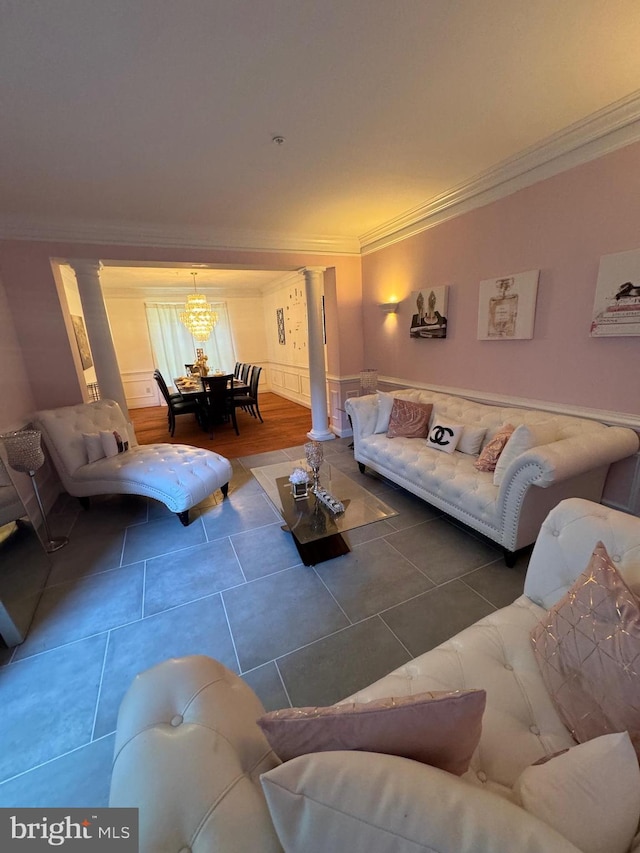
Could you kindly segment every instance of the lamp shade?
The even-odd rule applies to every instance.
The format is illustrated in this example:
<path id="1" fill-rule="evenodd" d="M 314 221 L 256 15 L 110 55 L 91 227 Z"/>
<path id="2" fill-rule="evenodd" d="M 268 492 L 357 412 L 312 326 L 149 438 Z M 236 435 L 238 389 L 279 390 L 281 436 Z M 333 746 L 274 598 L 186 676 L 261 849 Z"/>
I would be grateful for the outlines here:
<path id="1" fill-rule="evenodd" d="M 27 473 L 31 473 L 39 469 L 44 464 L 45 460 L 41 445 L 41 432 L 37 430 L 19 430 L 0 435 L 6 449 L 8 464 L 16 471 Z"/>

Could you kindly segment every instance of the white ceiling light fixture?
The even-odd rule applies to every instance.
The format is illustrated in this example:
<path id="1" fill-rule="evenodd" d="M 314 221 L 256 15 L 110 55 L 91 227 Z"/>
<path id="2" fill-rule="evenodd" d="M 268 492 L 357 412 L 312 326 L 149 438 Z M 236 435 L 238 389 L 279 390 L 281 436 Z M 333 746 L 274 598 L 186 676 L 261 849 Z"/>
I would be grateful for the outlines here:
<path id="1" fill-rule="evenodd" d="M 218 321 L 218 316 L 208 303 L 205 295 L 197 293 L 195 277 L 198 273 L 192 272 L 194 288 L 194 293 L 189 295 L 185 305 L 185 309 L 180 315 L 180 321 L 195 339 L 200 342 L 206 342 Z"/>

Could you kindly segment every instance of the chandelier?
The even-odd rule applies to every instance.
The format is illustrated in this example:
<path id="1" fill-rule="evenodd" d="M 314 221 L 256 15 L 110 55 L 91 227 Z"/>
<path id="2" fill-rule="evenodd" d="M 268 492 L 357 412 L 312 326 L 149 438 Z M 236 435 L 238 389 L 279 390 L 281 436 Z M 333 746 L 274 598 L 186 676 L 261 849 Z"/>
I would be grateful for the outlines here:
<path id="1" fill-rule="evenodd" d="M 180 313 L 180 321 L 190 333 L 196 341 L 206 342 L 218 321 L 218 315 L 211 307 L 205 295 L 197 293 L 195 279 L 197 272 L 191 272 L 194 280 L 194 293 L 189 295 L 186 302 L 184 311 Z"/>

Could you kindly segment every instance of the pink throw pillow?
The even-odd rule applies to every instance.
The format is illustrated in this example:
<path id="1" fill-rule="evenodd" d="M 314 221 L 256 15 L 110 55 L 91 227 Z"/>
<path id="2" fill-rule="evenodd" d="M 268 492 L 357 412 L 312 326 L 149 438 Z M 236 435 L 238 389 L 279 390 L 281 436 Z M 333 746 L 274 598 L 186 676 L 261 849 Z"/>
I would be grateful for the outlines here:
<path id="1" fill-rule="evenodd" d="M 487 444 L 474 464 L 475 468 L 480 471 L 487 472 L 491 472 L 495 471 L 497 462 L 503 450 L 515 428 L 510 424 L 504 424 L 491 440 Z"/>
<path id="2" fill-rule="evenodd" d="M 564 723 L 579 743 L 610 733 L 628 731 L 636 750 L 640 754 L 640 603 L 615 568 L 602 542 L 598 542 L 588 566 L 566 594 L 534 629 L 531 635 L 534 653 L 546 686 Z"/>
<path id="3" fill-rule="evenodd" d="M 387 433 L 387 437 L 427 438 L 429 421 L 433 407 L 432 404 L 423 404 L 395 398 L 393 402 Z"/>
<path id="4" fill-rule="evenodd" d="M 437 691 L 403 697 L 383 699 L 366 703 L 352 703 L 316 708 L 290 708 L 268 713 L 257 720 L 271 746 L 283 762 L 307 753 L 340 750 L 356 750 L 391 754 L 416 760 L 458 775 L 465 773 L 480 738 L 487 693 L 483 689 L 451 692 Z"/>

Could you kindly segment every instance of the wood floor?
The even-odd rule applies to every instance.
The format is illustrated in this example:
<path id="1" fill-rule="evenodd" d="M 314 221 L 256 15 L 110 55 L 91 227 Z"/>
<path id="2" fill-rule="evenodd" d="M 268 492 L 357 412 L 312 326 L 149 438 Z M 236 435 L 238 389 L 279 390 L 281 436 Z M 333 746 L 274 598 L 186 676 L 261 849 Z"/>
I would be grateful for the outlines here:
<path id="1" fill-rule="evenodd" d="M 231 423 L 217 426 L 212 440 L 199 426 L 193 414 L 177 415 L 175 433 L 173 438 L 167 433 L 167 407 L 148 407 L 130 410 L 130 416 L 140 445 L 166 442 L 178 444 L 186 444 L 213 450 L 229 458 L 250 455 L 304 444 L 308 440 L 307 433 L 311 428 L 311 411 L 305 407 L 269 392 L 259 394 L 260 408 L 264 423 L 239 409 L 236 414 L 240 436 L 236 435 Z"/>

